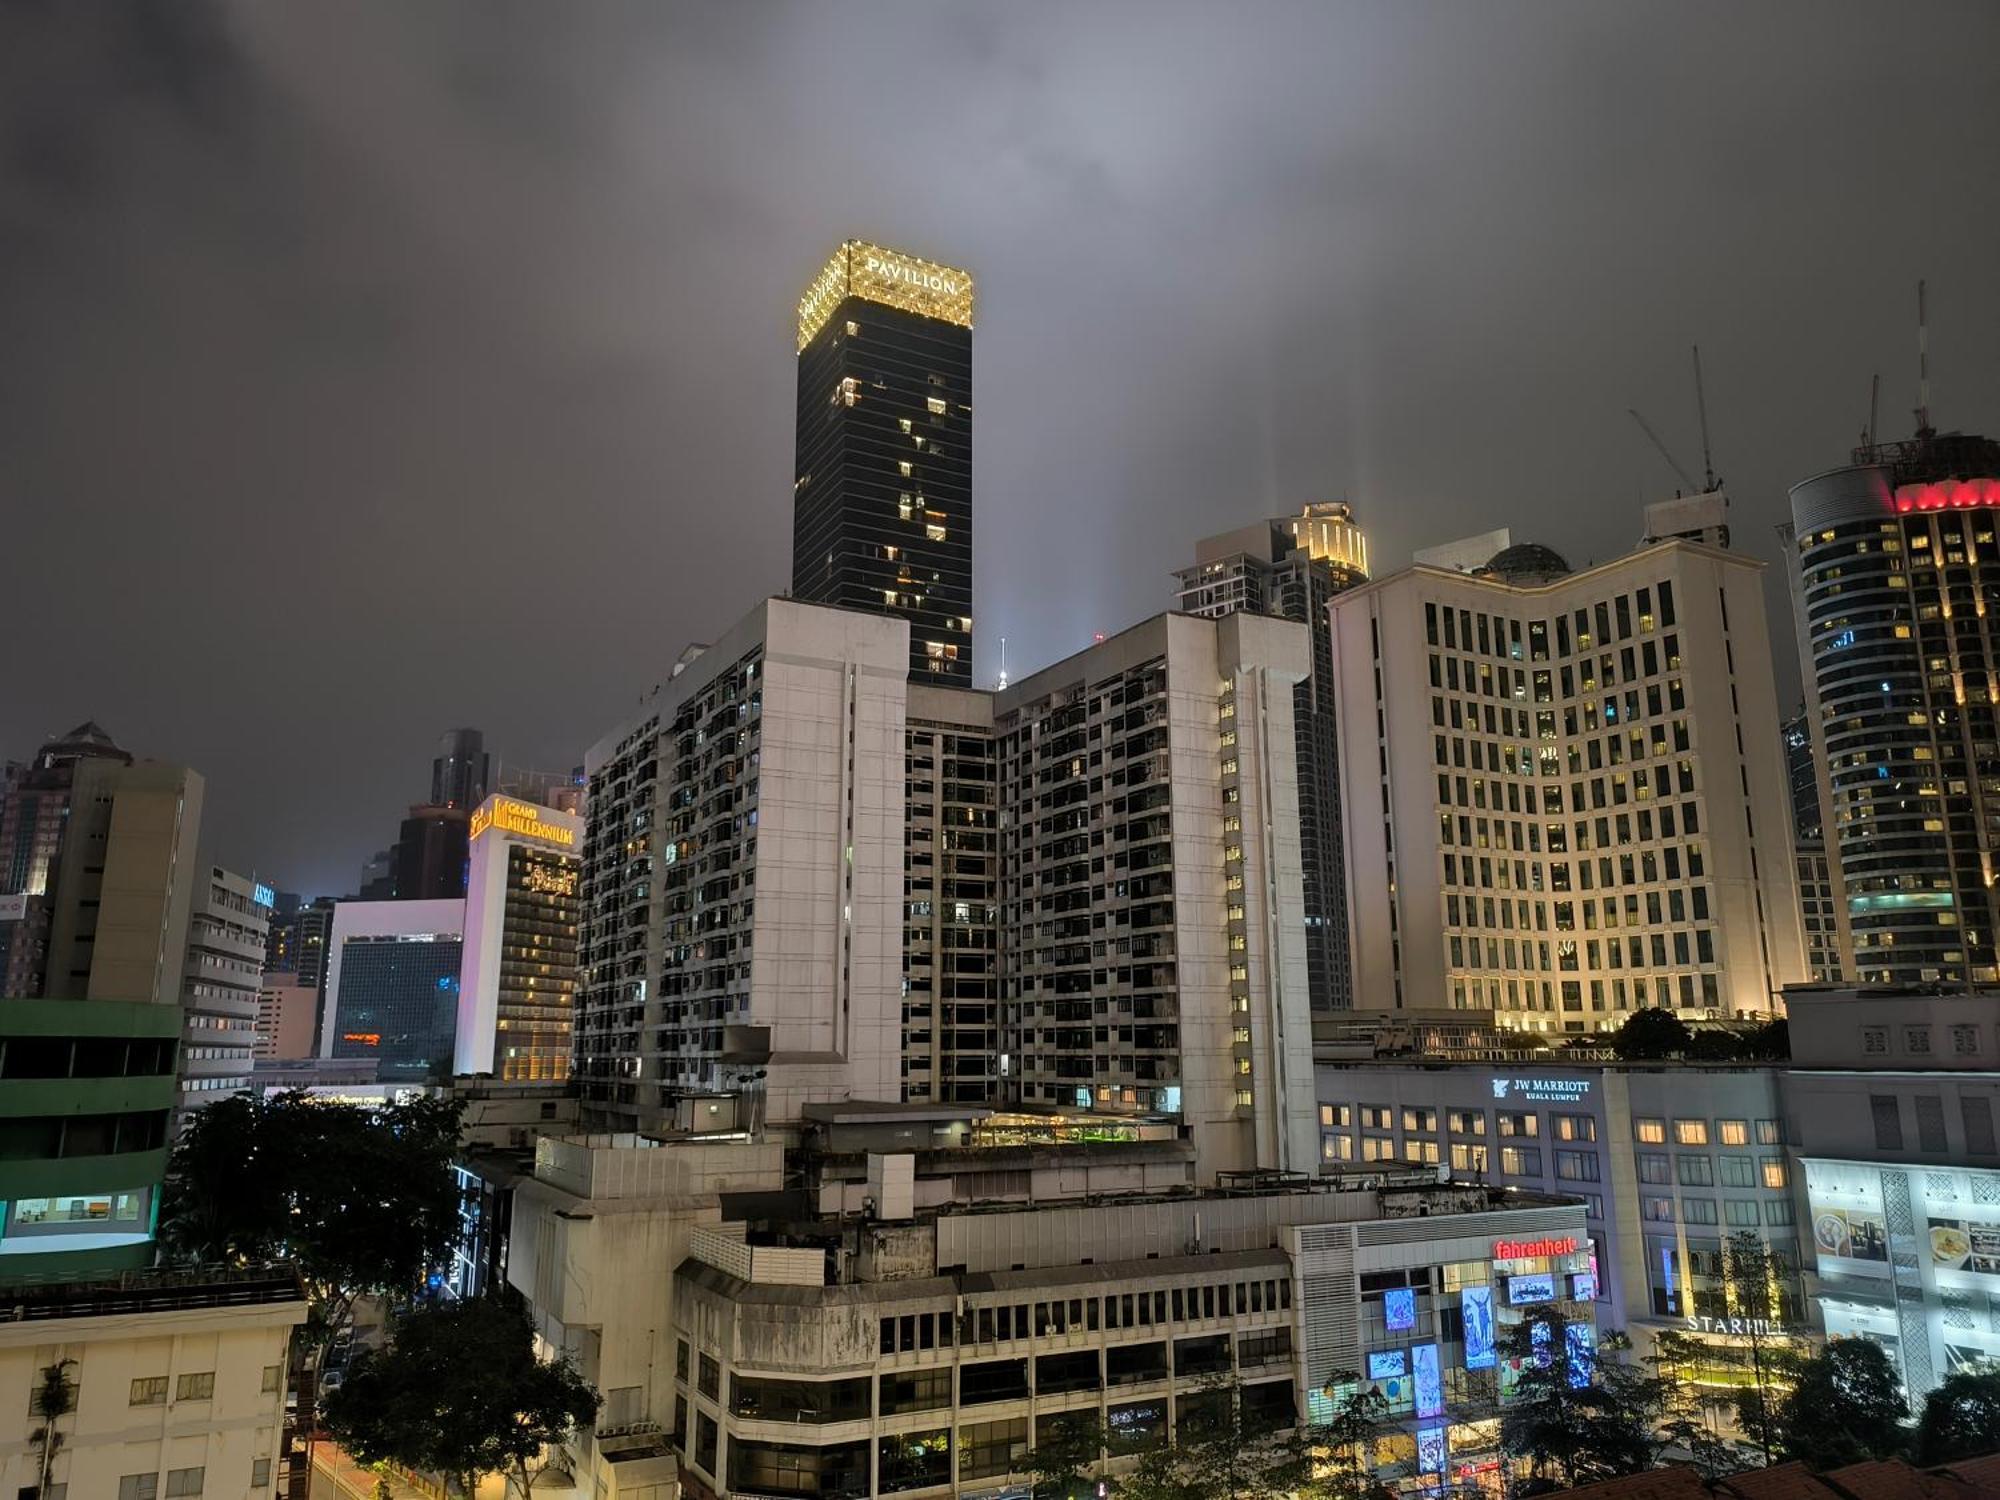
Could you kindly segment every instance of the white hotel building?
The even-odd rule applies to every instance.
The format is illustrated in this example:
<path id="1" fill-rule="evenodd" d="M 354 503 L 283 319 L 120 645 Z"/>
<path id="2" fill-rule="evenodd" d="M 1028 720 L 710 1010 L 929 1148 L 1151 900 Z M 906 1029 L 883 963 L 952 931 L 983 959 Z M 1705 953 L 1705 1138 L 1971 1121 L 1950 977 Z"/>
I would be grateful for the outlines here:
<path id="1" fill-rule="evenodd" d="M 1706 544 L 1672 538 L 1577 574 L 1545 547 L 1508 547 L 1474 573 L 1421 564 L 1337 595 L 1331 607 L 1340 702 L 1340 769 L 1357 1008 L 1491 1010 L 1500 1026 L 1541 1031 L 1594 1031 L 1645 1005 L 1712 1017 L 1770 1013 L 1782 987 L 1806 977 L 1785 773 L 1759 562 Z"/>

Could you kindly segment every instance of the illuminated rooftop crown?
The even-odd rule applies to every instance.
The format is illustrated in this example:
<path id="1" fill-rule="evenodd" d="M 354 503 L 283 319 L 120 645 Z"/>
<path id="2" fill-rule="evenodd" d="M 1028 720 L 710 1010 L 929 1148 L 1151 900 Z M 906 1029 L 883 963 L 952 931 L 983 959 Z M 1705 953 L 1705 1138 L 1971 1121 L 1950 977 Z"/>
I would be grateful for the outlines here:
<path id="1" fill-rule="evenodd" d="M 844 299 L 855 296 L 971 329 L 975 295 L 970 273 L 862 241 L 852 240 L 843 243 L 813 280 L 798 305 L 798 348 L 802 352 Z"/>

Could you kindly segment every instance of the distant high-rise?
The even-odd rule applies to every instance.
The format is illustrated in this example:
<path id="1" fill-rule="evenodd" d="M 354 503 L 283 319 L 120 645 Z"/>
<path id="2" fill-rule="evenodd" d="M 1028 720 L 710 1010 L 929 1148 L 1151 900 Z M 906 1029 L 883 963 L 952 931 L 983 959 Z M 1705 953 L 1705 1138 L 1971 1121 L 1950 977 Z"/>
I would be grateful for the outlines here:
<path id="1" fill-rule="evenodd" d="M 30 762 L 9 765 L 0 792 L 0 997 L 32 997 L 42 993 L 50 913 L 49 892 L 68 817 L 76 768 L 81 761 L 101 759 L 128 765 L 133 757 L 115 744 L 99 725 L 90 721 L 43 745 Z"/>
<path id="2" fill-rule="evenodd" d="M 793 596 L 801 601 L 890 613 L 910 622 L 910 670 L 965 686 L 972 679 L 971 348 L 973 285 L 968 273 L 860 241 L 844 242 L 816 277 L 799 303 Z"/>
<path id="3" fill-rule="evenodd" d="M 1790 566 L 1810 728 L 1832 851 L 1835 897 L 1850 915 L 1856 980 L 1866 984 L 1991 984 L 2000 980 L 2000 656 L 1994 639 L 2000 603 L 2000 545 L 1995 539 L 2000 502 L 2000 443 L 1974 435 L 1934 433 L 1926 423 L 1912 440 L 1858 447 L 1850 464 L 1793 485 Z"/>
<path id="4" fill-rule="evenodd" d="M 1368 580 L 1366 541 L 1345 503 L 1307 504 L 1298 516 L 1280 517 L 1200 541 L 1194 566 L 1177 573 L 1179 609 L 1213 619 L 1240 610 L 1300 621 L 1309 627 L 1312 670 L 1294 690 L 1294 706 L 1309 994 L 1314 1010 L 1346 1010 L 1354 1005 L 1350 968 L 1328 603 L 1335 594 Z"/>
<path id="5" fill-rule="evenodd" d="M 181 993 L 184 1020 L 180 1107 L 184 1113 L 250 1086 L 272 892 L 248 878 L 213 866 L 198 883 L 192 901 Z"/>
<path id="6" fill-rule="evenodd" d="M 579 871 L 585 825 L 579 817 L 496 793 L 473 812 L 462 971 L 453 1072 L 459 1075 L 490 1074 L 503 1081 L 559 1081 L 570 1075 L 578 978 Z"/>
<path id="7" fill-rule="evenodd" d="M 423 1079 L 449 1075 L 453 1060 L 465 910 L 463 899 L 339 902 L 336 907 L 330 947 L 320 1056 L 334 1058 L 365 1058 L 375 1060 L 382 1080 Z"/>
<path id="8" fill-rule="evenodd" d="M 482 731 L 462 728 L 448 731 L 441 737 L 439 751 L 432 764 L 430 804 L 468 813 L 487 797 L 492 780 L 491 757 L 484 749 Z"/>
<path id="9" fill-rule="evenodd" d="M 470 809 L 434 805 L 412 807 L 400 830 L 393 853 L 391 893 L 395 900 L 430 900 L 462 898 L 466 892 L 469 844 Z"/>

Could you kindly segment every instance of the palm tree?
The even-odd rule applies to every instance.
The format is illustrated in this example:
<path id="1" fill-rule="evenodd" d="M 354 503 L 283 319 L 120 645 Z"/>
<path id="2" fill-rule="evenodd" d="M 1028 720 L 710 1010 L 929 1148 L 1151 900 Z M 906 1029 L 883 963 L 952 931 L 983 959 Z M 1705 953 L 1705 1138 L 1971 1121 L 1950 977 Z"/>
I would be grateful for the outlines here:
<path id="1" fill-rule="evenodd" d="M 63 1439 L 57 1428 L 58 1419 L 75 1409 L 76 1387 L 67 1372 L 77 1361 L 66 1357 L 40 1370 L 40 1379 L 31 1399 L 31 1414 L 39 1420 L 39 1425 L 30 1432 L 30 1439 L 39 1445 L 38 1479 L 35 1494 L 39 1497 L 47 1494 L 53 1459 Z"/>

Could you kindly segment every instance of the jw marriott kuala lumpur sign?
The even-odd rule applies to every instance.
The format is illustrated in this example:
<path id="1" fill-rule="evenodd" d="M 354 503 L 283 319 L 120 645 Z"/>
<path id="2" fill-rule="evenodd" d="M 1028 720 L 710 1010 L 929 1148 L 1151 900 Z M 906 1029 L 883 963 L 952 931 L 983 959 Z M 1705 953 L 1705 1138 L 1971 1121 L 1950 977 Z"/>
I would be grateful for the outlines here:
<path id="1" fill-rule="evenodd" d="M 1496 1076 L 1491 1081 L 1494 1099 L 1539 1103 L 1576 1104 L 1587 1100 L 1592 1088 L 1592 1080 L 1585 1078 L 1580 1079 Z"/>

